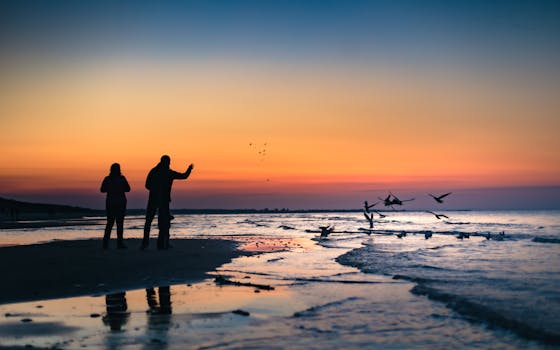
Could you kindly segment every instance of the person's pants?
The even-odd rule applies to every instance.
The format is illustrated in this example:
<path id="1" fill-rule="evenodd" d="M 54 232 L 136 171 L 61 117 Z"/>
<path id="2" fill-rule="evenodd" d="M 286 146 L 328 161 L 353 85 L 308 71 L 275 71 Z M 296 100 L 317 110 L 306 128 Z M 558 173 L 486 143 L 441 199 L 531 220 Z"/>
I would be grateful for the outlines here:
<path id="1" fill-rule="evenodd" d="M 157 203 L 149 200 L 148 205 L 146 211 L 146 218 L 144 228 L 144 235 L 142 245 L 145 249 L 149 244 L 149 238 L 151 226 L 153 220 L 155 216 L 156 212 L 158 212 L 158 226 L 159 230 L 158 241 L 157 245 L 158 249 L 164 249 L 168 248 L 169 244 L 170 214 L 169 202 L 165 201 L 162 203 Z"/>
<path id="2" fill-rule="evenodd" d="M 119 248 L 124 246 L 123 240 L 124 222 L 125 210 L 122 206 L 118 206 L 110 207 L 108 205 L 107 209 L 107 221 L 104 234 L 103 241 L 103 248 L 108 248 L 110 236 L 113 226 L 116 220 L 117 228 L 117 244 Z"/>

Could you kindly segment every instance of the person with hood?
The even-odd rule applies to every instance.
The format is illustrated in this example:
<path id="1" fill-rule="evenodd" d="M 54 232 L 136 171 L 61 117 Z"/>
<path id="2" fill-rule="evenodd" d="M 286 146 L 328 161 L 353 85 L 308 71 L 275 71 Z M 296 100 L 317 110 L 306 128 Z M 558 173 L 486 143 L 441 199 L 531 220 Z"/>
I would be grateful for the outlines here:
<path id="1" fill-rule="evenodd" d="M 121 173 L 120 165 L 117 163 L 113 163 L 110 168 L 110 174 L 103 179 L 100 191 L 103 193 L 107 193 L 106 202 L 107 221 L 102 245 L 103 249 L 108 249 L 110 236 L 115 220 L 117 225 L 117 248 L 122 249 L 126 248 L 123 241 L 124 221 L 127 201 L 125 193 L 130 191 L 130 187 L 126 179 Z"/>

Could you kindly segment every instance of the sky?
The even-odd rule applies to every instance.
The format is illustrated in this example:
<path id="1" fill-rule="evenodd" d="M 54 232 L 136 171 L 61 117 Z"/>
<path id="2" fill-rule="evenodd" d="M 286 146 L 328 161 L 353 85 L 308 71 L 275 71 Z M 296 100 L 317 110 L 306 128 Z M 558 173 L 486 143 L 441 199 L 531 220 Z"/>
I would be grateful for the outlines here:
<path id="1" fill-rule="evenodd" d="M 427 194 L 452 192 L 445 209 L 560 209 L 560 68 L 560 3 L 553 1 L 97 1 L 0 1 L 0 196 L 15 199 L 103 208 L 105 197 L 98 190 L 112 163 L 118 162 L 131 185 L 129 208 L 143 208 L 146 203 L 145 176 L 164 153 L 171 157 L 173 170 L 184 171 L 191 162 L 196 166 L 189 180 L 174 182 L 172 208 L 359 208 L 364 199 L 371 202 L 392 192 L 403 198 L 417 198 L 404 207 L 411 209 L 434 207 Z"/>

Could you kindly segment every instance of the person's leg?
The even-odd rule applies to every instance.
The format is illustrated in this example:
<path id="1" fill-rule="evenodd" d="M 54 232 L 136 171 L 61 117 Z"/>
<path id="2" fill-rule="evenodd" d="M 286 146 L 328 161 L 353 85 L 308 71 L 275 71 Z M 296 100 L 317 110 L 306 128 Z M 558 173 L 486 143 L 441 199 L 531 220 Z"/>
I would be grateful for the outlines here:
<path id="1" fill-rule="evenodd" d="M 115 216 L 108 212 L 107 217 L 107 221 L 104 234 L 102 247 L 104 248 L 102 249 L 108 249 L 110 234 L 112 230 L 115 220 Z"/>
<path id="2" fill-rule="evenodd" d="M 170 217 L 169 202 L 165 202 L 160 205 L 158 216 L 158 225 L 159 229 L 158 244 L 158 249 L 167 249 L 168 247 L 169 239 Z"/>
<path id="3" fill-rule="evenodd" d="M 160 313 L 163 314 L 171 314 L 172 312 L 171 298 L 170 291 L 170 287 L 168 286 L 162 286 L 158 288 L 160 304 Z"/>
<path id="4" fill-rule="evenodd" d="M 120 215 L 116 217 L 117 233 L 117 247 L 120 249 L 126 248 L 123 241 L 124 237 L 123 238 L 124 226 L 124 215 Z"/>
<path id="5" fill-rule="evenodd" d="M 143 249 L 149 246 L 149 237 L 151 225 L 155 215 L 157 208 L 157 207 L 153 201 L 149 200 L 148 203 L 146 211 L 146 215 L 144 229 L 144 234 L 141 248 Z"/>

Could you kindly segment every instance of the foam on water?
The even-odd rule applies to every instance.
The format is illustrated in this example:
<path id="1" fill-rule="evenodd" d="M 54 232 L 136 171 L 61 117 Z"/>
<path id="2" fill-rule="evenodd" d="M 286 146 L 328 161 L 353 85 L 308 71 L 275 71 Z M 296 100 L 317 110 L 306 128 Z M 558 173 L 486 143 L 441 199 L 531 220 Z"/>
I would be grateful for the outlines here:
<path id="1" fill-rule="evenodd" d="M 481 237 L 474 237 L 468 241 L 459 241 L 451 236 L 427 241 L 417 236 L 407 237 L 406 247 L 399 246 L 386 237 L 377 237 L 374 243 L 349 252 L 337 260 L 342 263 L 358 267 L 364 272 L 388 275 L 411 281 L 417 284 L 413 292 L 442 302 L 468 317 L 513 330 L 522 336 L 556 344 L 560 343 L 560 321 L 557 316 L 560 312 L 560 250 L 556 243 L 560 240 L 558 234 L 548 238 L 526 233 L 531 225 L 519 219 L 515 213 L 508 215 L 501 213 L 501 222 L 485 222 L 481 225 L 481 220 L 470 220 L 477 223 L 467 229 L 473 233 L 477 226 L 501 231 L 505 227 L 511 228 L 503 241 L 487 240 Z M 556 218 L 549 217 L 550 226 L 539 229 L 546 232 L 557 232 Z"/>

